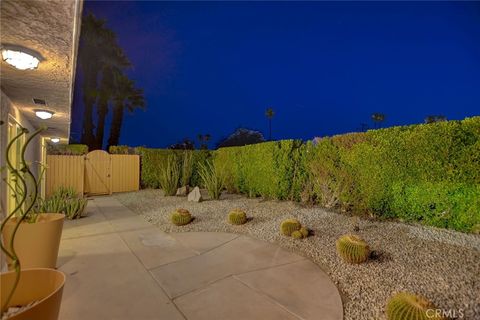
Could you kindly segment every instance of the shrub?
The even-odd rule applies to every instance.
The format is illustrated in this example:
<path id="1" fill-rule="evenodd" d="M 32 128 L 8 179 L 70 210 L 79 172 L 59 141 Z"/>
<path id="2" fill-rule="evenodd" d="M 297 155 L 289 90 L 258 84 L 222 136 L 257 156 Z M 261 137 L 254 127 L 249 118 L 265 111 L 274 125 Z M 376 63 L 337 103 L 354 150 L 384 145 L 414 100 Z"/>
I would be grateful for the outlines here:
<path id="1" fill-rule="evenodd" d="M 177 189 L 180 177 L 180 170 L 179 165 L 175 156 L 173 155 L 169 155 L 165 165 L 161 168 L 159 178 L 159 184 L 161 188 L 166 196 L 172 196 L 176 194 Z"/>
<path id="2" fill-rule="evenodd" d="M 188 150 L 184 150 L 186 151 L 183 151 L 182 166 L 181 185 L 184 186 L 189 186 L 192 175 L 193 169 L 193 151 Z"/>
<path id="3" fill-rule="evenodd" d="M 51 197 L 44 200 L 40 198 L 37 203 L 37 211 L 41 213 L 64 213 L 67 219 L 77 219 L 82 217 L 86 207 L 88 200 L 78 195 L 77 191 L 71 187 L 61 187 L 54 191 Z"/>
<path id="4" fill-rule="evenodd" d="M 135 154 L 135 148 L 132 148 L 126 145 L 119 145 L 117 146 L 110 146 L 108 151 L 109 151 L 110 154 Z"/>
<path id="5" fill-rule="evenodd" d="M 280 227 L 282 235 L 291 236 L 294 231 L 299 231 L 301 228 L 301 223 L 296 219 L 292 219 L 287 219 L 282 222 Z"/>
<path id="6" fill-rule="evenodd" d="M 172 223 L 176 225 L 177 226 L 182 226 L 187 224 L 191 222 L 193 218 L 189 211 L 185 209 L 177 209 L 172 213 L 171 218 Z"/>
<path id="7" fill-rule="evenodd" d="M 224 177 L 221 171 L 211 162 L 207 162 L 206 164 L 200 164 L 199 170 L 199 174 L 202 180 L 203 186 L 207 189 L 209 196 L 213 199 L 219 199 L 219 198 L 224 187 Z"/>
<path id="8" fill-rule="evenodd" d="M 88 147 L 87 145 L 79 144 L 74 144 L 64 145 L 60 144 L 50 145 L 51 144 L 47 145 L 47 153 L 50 155 L 83 155 L 88 153 Z"/>
<path id="9" fill-rule="evenodd" d="M 386 308 L 387 320 L 427 320 L 429 319 L 440 320 L 444 318 L 432 313 L 427 313 L 427 310 L 432 309 L 436 309 L 434 305 L 423 297 L 412 294 L 411 293 L 401 292 L 391 297 L 388 302 Z"/>
<path id="10" fill-rule="evenodd" d="M 370 250 L 369 247 L 365 241 L 359 237 L 354 235 L 344 235 L 337 240 L 336 245 L 337 251 L 341 258 L 348 263 L 352 263 L 356 264 L 361 263 L 367 261 L 370 254 Z"/>
<path id="11" fill-rule="evenodd" d="M 77 219 L 82 217 L 86 207 L 88 199 L 77 198 L 73 198 L 73 199 L 62 200 L 64 201 L 64 212 L 67 218 L 70 219 Z"/>
<path id="12" fill-rule="evenodd" d="M 231 211 L 230 212 L 228 216 L 228 220 L 231 224 L 236 225 L 241 225 L 246 223 L 247 221 L 247 217 L 245 212 L 240 209 L 235 209 Z"/>

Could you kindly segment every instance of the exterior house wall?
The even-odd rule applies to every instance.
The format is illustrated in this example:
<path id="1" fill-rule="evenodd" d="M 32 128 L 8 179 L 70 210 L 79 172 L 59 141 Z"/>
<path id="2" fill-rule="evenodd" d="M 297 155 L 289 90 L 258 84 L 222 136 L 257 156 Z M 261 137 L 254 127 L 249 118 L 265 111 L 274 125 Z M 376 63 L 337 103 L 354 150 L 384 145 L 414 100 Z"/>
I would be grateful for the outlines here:
<path id="1" fill-rule="evenodd" d="M 32 133 L 35 129 L 31 124 L 19 111 L 12 103 L 6 94 L 1 90 L 0 109 L 0 119 L 4 124 L 0 126 L 0 167 L 4 167 L 6 164 L 5 158 L 8 141 L 8 127 L 9 117 L 13 118 L 16 122 L 30 131 Z M 41 159 L 41 144 L 42 138 L 37 136 L 30 144 L 26 152 L 26 160 L 33 164 L 33 171 L 38 177 L 38 171 L 39 167 L 37 164 Z M 2 170 L 1 177 L 2 179 L 0 183 L 0 218 L 2 218 L 6 215 L 7 205 L 8 188 L 3 179 L 7 177 L 5 170 Z"/>

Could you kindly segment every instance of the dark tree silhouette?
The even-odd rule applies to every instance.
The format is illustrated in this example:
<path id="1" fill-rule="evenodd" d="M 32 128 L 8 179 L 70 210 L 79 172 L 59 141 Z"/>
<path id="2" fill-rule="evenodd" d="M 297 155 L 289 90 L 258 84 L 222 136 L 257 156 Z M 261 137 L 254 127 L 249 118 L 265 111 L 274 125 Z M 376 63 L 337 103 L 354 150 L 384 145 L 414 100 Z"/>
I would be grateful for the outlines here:
<path id="1" fill-rule="evenodd" d="M 269 124 L 269 140 L 272 140 L 272 120 L 275 115 L 275 111 L 271 108 L 268 108 L 265 113 L 266 118 L 267 117 Z"/>
<path id="2" fill-rule="evenodd" d="M 379 113 L 373 113 L 371 116 L 372 119 L 376 128 L 379 128 L 383 122 L 384 122 L 386 117 L 385 114 Z"/>
<path id="3" fill-rule="evenodd" d="M 123 121 L 124 111 L 126 110 L 131 113 L 138 108 L 144 109 L 146 104 L 144 97 L 143 90 L 136 88 L 134 82 L 123 75 L 117 79 L 118 83 L 115 93 L 112 120 L 108 142 L 108 147 L 114 145 L 118 145 L 120 137 Z"/>
<path id="4" fill-rule="evenodd" d="M 227 138 L 222 140 L 217 144 L 217 148 L 226 147 L 237 146 L 241 146 L 258 143 L 265 142 L 265 140 L 261 132 L 244 128 L 239 128 Z"/>
<path id="5" fill-rule="evenodd" d="M 446 121 L 448 121 L 447 120 L 446 116 L 442 115 L 430 115 L 426 117 L 425 118 L 424 120 L 426 124 L 431 123 Z"/>

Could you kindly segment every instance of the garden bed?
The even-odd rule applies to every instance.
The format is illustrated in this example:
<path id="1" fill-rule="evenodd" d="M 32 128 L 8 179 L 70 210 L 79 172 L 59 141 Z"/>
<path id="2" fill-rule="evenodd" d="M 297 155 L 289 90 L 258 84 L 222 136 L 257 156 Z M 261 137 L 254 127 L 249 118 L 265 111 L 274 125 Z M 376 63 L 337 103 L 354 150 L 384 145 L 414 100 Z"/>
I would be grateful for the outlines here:
<path id="1" fill-rule="evenodd" d="M 443 310 L 464 311 L 464 319 L 480 319 L 480 302 L 477 295 L 480 290 L 480 236 L 397 222 L 360 219 L 358 223 L 359 229 L 357 233 L 367 241 L 374 252 L 375 258 L 363 264 L 351 265 L 345 263 L 336 255 L 335 242 L 341 235 L 352 232 L 354 221 L 351 217 L 316 207 L 305 207 L 293 202 L 264 200 L 259 198 L 252 199 L 237 195 L 223 194 L 220 200 L 208 200 L 200 203 L 188 202 L 185 197 L 164 197 L 162 191 L 149 189 L 133 193 L 118 194 L 114 196 L 126 206 L 166 232 L 206 231 L 229 232 L 244 234 L 263 240 L 276 243 L 283 247 L 308 257 L 322 267 L 329 275 L 341 292 L 344 305 L 345 319 L 385 319 L 384 310 L 386 301 L 394 292 L 407 291 L 425 296 Z M 306 239 L 297 240 L 281 235 L 279 231 L 280 222 L 288 217 L 295 217 L 314 233 Z M 177 208 L 186 208 L 196 217 L 193 222 L 180 228 L 170 223 L 170 214 Z M 227 223 L 227 213 L 234 208 L 242 208 L 251 219 L 246 225 L 234 226 Z"/>

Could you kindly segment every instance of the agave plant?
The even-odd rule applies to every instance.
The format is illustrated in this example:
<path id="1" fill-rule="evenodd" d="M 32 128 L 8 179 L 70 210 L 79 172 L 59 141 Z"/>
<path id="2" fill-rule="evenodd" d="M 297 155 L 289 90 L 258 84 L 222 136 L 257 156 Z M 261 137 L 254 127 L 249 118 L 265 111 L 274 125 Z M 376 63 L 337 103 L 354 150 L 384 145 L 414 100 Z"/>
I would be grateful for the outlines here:
<path id="1" fill-rule="evenodd" d="M 166 196 L 172 196 L 176 194 L 177 189 L 180 177 L 180 169 L 175 156 L 171 155 L 167 158 L 165 165 L 161 168 L 159 178 L 159 183 L 161 188 L 164 192 Z"/>
<path id="2" fill-rule="evenodd" d="M 85 210 L 87 203 L 88 200 L 80 198 L 74 198 L 72 199 L 64 200 L 64 212 L 67 218 L 70 219 L 76 219 L 81 218 Z"/>
<path id="3" fill-rule="evenodd" d="M 213 199 L 219 199 L 225 184 L 225 177 L 224 172 L 210 162 L 206 162 L 206 164 L 199 163 L 199 174 L 203 184 L 207 190 L 209 196 Z"/>

